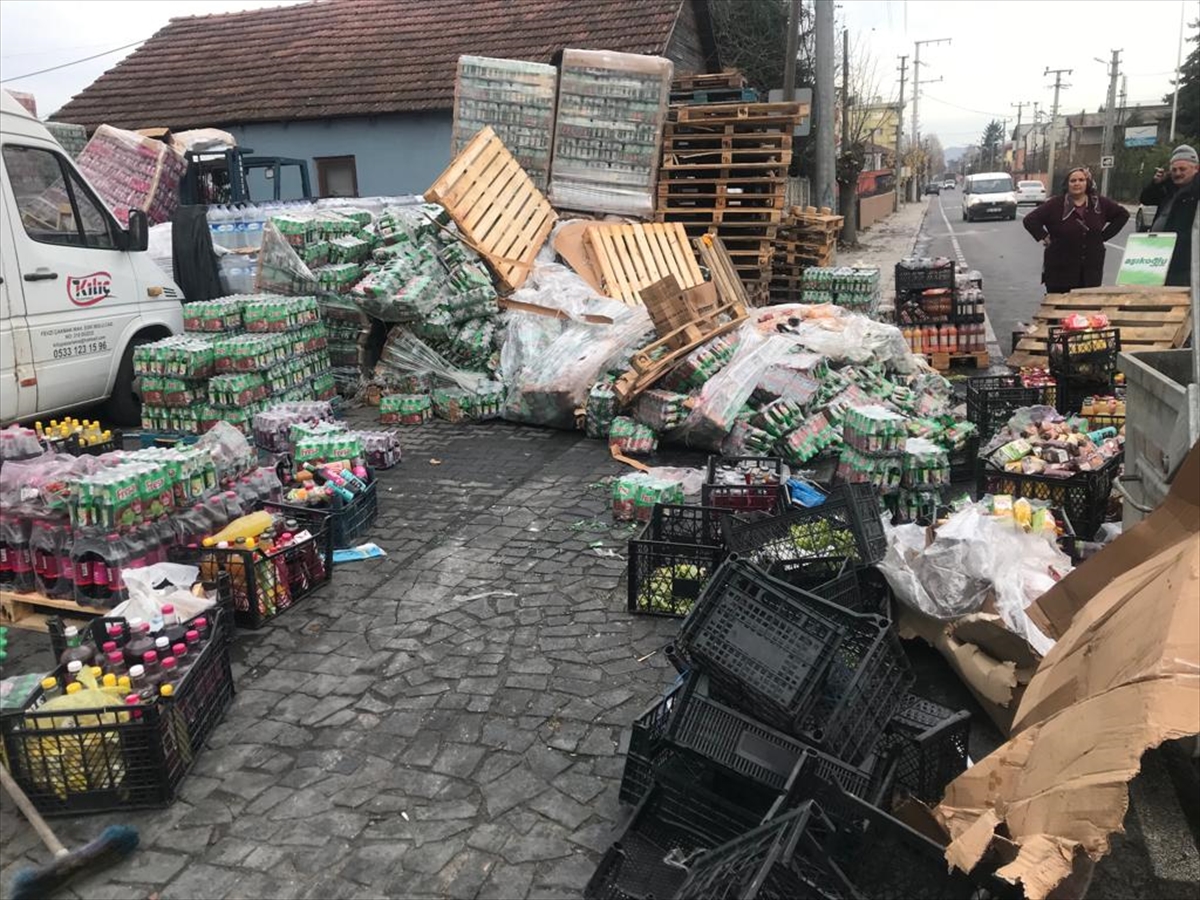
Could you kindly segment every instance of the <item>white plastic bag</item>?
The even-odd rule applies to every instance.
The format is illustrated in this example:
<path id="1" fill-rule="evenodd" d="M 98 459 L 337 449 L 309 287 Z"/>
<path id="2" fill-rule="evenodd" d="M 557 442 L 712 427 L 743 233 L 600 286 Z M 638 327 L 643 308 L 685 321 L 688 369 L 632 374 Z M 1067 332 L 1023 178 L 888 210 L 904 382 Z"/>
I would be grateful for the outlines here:
<path id="1" fill-rule="evenodd" d="M 139 618 L 148 622 L 161 612 L 163 605 L 173 605 L 177 616 L 182 621 L 193 617 L 213 607 L 214 601 L 206 597 L 198 597 L 191 593 L 191 587 L 197 580 L 200 571 L 197 567 L 173 563 L 159 563 L 151 566 L 134 569 L 123 569 L 121 575 L 128 590 L 129 598 L 115 607 L 107 614 L 112 617 Z M 163 588 L 156 587 L 166 582 Z"/>

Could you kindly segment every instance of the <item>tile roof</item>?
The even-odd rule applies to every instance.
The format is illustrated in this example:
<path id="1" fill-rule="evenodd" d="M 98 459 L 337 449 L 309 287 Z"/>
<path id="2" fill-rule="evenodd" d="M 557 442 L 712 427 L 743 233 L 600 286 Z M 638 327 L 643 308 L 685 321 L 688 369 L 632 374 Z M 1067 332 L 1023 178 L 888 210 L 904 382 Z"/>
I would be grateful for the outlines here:
<path id="1" fill-rule="evenodd" d="M 564 47 L 663 54 L 684 0 L 319 0 L 309 3 L 234 13 L 174 19 L 50 117 L 94 128 L 102 123 L 127 128 L 166 125 L 175 129 L 243 122 L 291 120 L 451 109 L 457 56 L 471 54 L 547 62 Z"/>

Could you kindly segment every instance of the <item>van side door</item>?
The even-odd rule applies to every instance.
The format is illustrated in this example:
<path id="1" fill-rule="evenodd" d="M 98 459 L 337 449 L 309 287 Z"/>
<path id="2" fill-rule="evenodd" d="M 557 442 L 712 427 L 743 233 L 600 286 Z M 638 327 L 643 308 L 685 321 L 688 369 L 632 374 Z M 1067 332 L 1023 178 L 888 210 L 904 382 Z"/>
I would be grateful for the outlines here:
<path id="1" fill-rule="evenodd" d="M 0 270 L 0 425 L 37 414 L 37 388 L 27 323 L 24 312 L 14 245 L 11 239 L 11 224 L 8 219 L 9 211 L 6 204 L 0 202 Z"/>
<path id="2" fill-rule="evenodd" d="M 60 151 L 33 138 L 7 137 L 0 153 L 5 170 L 10 222 L 37 382 L 37 406 L 40 411 L 58 410 L 102 399 L 108 395 L 113 355 L 123 352 L 122 339 L 140 313 L 137 286 L 128 254 L 123 249 L 123 235 L 112 215 L 94 195 Z"/>

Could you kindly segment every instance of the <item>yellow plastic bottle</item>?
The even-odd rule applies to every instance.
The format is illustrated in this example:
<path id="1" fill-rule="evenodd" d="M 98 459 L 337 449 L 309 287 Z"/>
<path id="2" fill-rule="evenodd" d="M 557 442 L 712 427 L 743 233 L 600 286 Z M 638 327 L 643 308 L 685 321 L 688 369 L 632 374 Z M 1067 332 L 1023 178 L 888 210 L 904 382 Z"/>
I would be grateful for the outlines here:
<path id="1" fill-rule="evenodd" d="M 270 513 L 262 510 L 236 518 L 220 531 L 210 536 L 210 540 L 215 544 L 223 542 L 232 543 L 240 539 L 249 538 L 255 538 L 272 525 L 272 519 Z"/>
<path id="2" fill-rule="evenodd" d="M 1013 503 L 1013 514 L 1016 524 L 1023 529 L 1027 531 L 1031 528 L 1033 515 L 1032 506 L 1026 498 L 1020 498 Z"/>

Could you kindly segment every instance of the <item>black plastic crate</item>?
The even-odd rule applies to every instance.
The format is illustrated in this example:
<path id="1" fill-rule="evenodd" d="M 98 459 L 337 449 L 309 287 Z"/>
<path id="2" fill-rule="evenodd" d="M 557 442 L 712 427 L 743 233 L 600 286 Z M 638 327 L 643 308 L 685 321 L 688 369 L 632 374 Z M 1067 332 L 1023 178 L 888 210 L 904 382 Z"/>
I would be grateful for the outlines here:
<path id="1" fill-rule="evenodd" d="M 968 380 L 966 393 L 967 419 L 976 425 L 981 440 L 985 442 L 1005 426 L 1015 411 L 1022 408 L 1038 405 L 1057 406 L 1057 393 L 1055 385 L 1031 387 L 1024 386 L 1020 375 L 1000 375 L 975 377 Z"/>
<path id="2" fill-rule="evenodd" d="M 235 622 L 240 627 L 256 629 L 304 599 L 330 580 L 333 568 L 333 545 L 331 541 L 327 514 L 312 510 L 284 508 L 269 502 L 264 507 L 269 511 L 278 511 L 295 520 L 299 529 L 308 531 L 310 537 L 266 554 L 257 549 L 232 548 L 228 549 L 206 548 L 196 545 L 172 548 L 171 561 L 198 565 L 205 581 L 215 580 L 221 572 L 228 574 L 235 610 Z"/>
<path id="3" fill-rule="evenodd" d="M 1110 383 L 1117 371 L 1117 362 L 1121 348 L 1120 329 L 1112 328 L 1078 331 L 1068 331 L 1056 326 L 1050 326 L 1048 342 L 1049 370 L 1060 383 L 1064 380 L 1077 383 Z"/>
<path id="4" fill-rule="evenodd" d="M 851 612 L 889 615 L 890 592 L 885 581 L 872 569 L 860 566 L 843 558 L 834 557 L 811 560 L 792 560 L 773 563 L 768 574 L 793 586 L 810 592 Z M 833 572 L 835 562 L 842 562 L 836 574 L 822 580 L 819 575 Z"/>
<path id="5" fill-rule="evenodd" d="M 700 856 L 688 870 L 686 878 L 673 897 L 677 900 L 707 900 L 714 898 L 736 898 L 740 900 L 841 900 L 855 896 L 855 890 L 828 854 L 826 847 L 836 837 L 836 828 L 816 803 L 809 801 L 796 808 L 771 819 L 753 830 Z"/>
<path id="6" fill-rule="evenodd" d="M 167 806 L 175 799 L 178 788 L 234 694 L 228 643 L 223 632 L 231 625 L 218 613 L 198 659 L 178 683 L 175 697 L 127 707 L 115 698 L 111 708 L 75 713 L 38 712 L 44 700 L 39 685 L 24 710 L 0 715 L 0 730 L 10 773 L 43 815 L 68 815 Z M 66 672 L 63 665 L 54 672 L 59 678 Z"/>
<path id="7" fill-rule="evenodd" d="M 1050 506 L 1062 509 L 1073 526 L 1076 538 L 1090 542 L 1105 520 L 1113 484 L 1123 460 L 1123 453 L 1119 453 L 1099 470 L 1077 473 L 1069 478 L 1055 478 L 1050 476 L 1005 472 L 993 467 L 990 462 L 982 461 L 977 487 L 977 495 L 992 494 L 1007 494 L 1017 498 L 1043 501 Z"/>
<path id="8" fill-rule="evenodd" d="M 1111 382 L 1077 382 L 1066 379 L 1061 379 L 1058 387 L 1055 407 L 1062 416 L 1082 415 L 1081 409 L 1088 397 L 1121 395 L 1123 389 Z M 1088 419 L 1090 431 L 1110 426 L 1120 429 L 1124 424 L 1125 416 L 1092 415 L 1083 417 Z"/>
<path id="9" fill-rule="evenodd" d="M 320 509 L 329 515 L 329 525 L 333 548 L 345 548 L 357 546 L 377 517 L 378 510 L 377 483 L 372 476 L 364 491 L 358 494 L 350 501 L 346 501 L 335 492 L 331 506 Z M 276 507 L 291 514 L 311 511 L 312 508 L 281 503 Z"/>
<path id="10" fill-rule="evenodd" d="M 630 613 L 661 616 L 682 617 L 690 611 L 708 581 L 715 573 L 725 555 L 722 548 L 707 545 L 654 540 L 655 525 L 653 521 L 648 523 L 638 537 L 631 539 L 628 546 L 627 591 L 627 608 Z"/>
<path id="11" fill-rule="evenodd" d="M 835 835 L 823 845 L 833 862 L 862 896 L 880 900 L 975 900 L 1018 900 L 1024 896 L 1020 886 L 1010 884 L 985 871 L 965 873 L 955 869 L 950 872 L 944 856 L 945 847 L 914 830 L 882 810 L 843 791 L 835 785 L 826 783 L 818 787 L 813 798 L 836 828 Z M 985 869 L 991 860 L 986 858 L 980 867 Z"/>
<path id="12" fill-rule="evenodd" d="M 946 258 L 944 264 L 933 268 L 910 268 L 902 261 L 895 263 L 895 288 L 897 292 L 922 291 L 933 288 L 955 288 L 955 262 Z"/>
<path id="13" fill-rule="evenodd" d="M 51 442 L 50 445 L 55 452 L 66 453 L 73 456 L 92 455 L 100 455 L 122 449 L 123 439 L 120 431 L 113 429 L 110 434 L 110 439 L 101 443 L 91 444 L 86 444 L 76 435 L 72 434 L 60 440 Z"/>
<path id="14" fill-rule="evenodd" d="M 781 457 L 724 457 L 713 455 L 708 458 L 707 477 L 702 489 L 702 505 L 732 510 L 771 512 L 781 509 L 786 501 L 784 482 L 784 463 Z M 717 483 L 720 471 L 749 473 L 752 478 L 756 475 L 776 480 L 774 484 L 735 484 Z"/>
<path id="15" fill-rule="evenodd" d="M 961 447 L 949 451 L 950 475 L 951 483 L 968 482 L 976 481 L 979 445 L 978 436 L 969 438 Z"/>
<path id="16" fill-rule="evenodd" d="M 724 547 L 724 536 L 721 525 L 722 518 L 731 511 L 722 507 L 675 504 L 656 504 L 652 510 L 649 522 L 652 539 L 680 543 Z"/>
<path id="17" fill-rule="evenodd" d="M 820 556 L 791 560 L 780 560 L 772 562 L 767 571 L 774 577 L 798 588 L 815 592 L 817 588 L 838 578 L 854 565 L 852 559 L 846 556 Z"/>
<path id="18" fill-rule="evenodd" d="M 741 521 L 730 518 L 723 521 L 728 548 L 761 565 L 769 567 L 772 563 L 816 557 L 847 556 L 869 564 L 878 562 L 887 550 L 877 492 L 869 485 L 843 485 L 833 489 L 824 503 L 814 507 L 791 507 L 778 515 L 753 521 Z"/>
<path id="19" fill-rule="evenodd" d="M 643 795 L 614 843 L 605 853 L 592 877 L 584 888 L 584 897 L 588 900 L 631 898 L 673 897 L 689 871 L 679 863 L 689 860 L 699 851 L 714 849 L 758 827 L 762 816 L 744 809 L 669 771 L 656 773 L 652 787 Z"/>
<path id="20" fill-rule="evenodd" d="M 890 723 L 883 743 L 897 761 L 894 783 L 925 803 L 935 804 L 942 799 L 946 785 L 965 770 L 969 751 L 970 711 L 964 710 L 956 711 L 908 693 Z"/>

